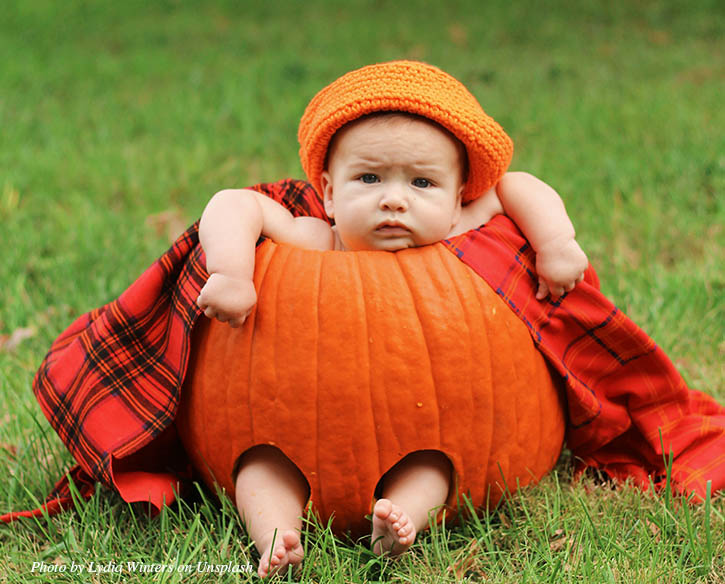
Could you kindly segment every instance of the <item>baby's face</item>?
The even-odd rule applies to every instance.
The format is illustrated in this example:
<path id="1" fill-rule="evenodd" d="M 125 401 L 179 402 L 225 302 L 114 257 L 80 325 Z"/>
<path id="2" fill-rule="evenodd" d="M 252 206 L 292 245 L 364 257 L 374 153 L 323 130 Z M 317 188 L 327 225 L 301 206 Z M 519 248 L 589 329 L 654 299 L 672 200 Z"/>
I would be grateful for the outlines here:
<path id="1" fill-rule="evenodd" d="M 343 250 L 381 250 L 392 251 L 429 244 L 445 238 L 460 217 L 462 184 L 462 166 L 461 153 L 455 139 L 436 124 L 407 116 L 392 114 L 360 120 L 342 129 L 335 137 L 329 156 L 328 170 L 323 173 L 322 184 L 326 213 L 334 219 Z"/>

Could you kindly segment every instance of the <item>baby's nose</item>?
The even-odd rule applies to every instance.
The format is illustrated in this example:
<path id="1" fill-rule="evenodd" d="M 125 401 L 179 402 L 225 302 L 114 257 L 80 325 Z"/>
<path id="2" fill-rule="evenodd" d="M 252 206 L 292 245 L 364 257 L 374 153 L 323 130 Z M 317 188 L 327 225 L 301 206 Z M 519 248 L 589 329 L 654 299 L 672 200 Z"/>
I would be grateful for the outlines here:
<path id="1" fill-rule="evenodd" d="M 406 194 L 401 189 L 393 188 L 389 188 L 381 198 L 380 205 L 381 209 L 390 211 L 401 212 L 407 211 L 408 207 L 408 199 Z"/>

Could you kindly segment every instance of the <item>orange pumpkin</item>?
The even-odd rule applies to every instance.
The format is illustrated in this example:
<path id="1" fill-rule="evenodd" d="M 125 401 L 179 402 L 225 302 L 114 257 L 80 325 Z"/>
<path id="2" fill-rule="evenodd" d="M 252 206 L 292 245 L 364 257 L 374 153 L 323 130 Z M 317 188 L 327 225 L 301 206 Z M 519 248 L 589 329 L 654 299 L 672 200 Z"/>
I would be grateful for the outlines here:
<path id="1" fill-rule="evenodd" d="M 276 444 L 300 469 L 310 484 L 312 504 L 324 522 L 334 513 L 333 528 L 361 533 L 370 529 L 364 517 L 370 511 L 376 485 L 383 474 L 408 453 L 425 449 L 440 450 L 450 458 L 456 476 L 449 502 L 454 506 L 464 493 L 477 505 L 495 504 L 504 492 L 538 479 L 553 467 L 561 450 L 565 425 L 560 391 L 524 325 L 482 279 L 441 244 L 396 252 L 368 252 L 310 251 L 266 241 L 257 249 L 255 278 L 259 304 L 240 330 L 203 318 L 196 328 L 178 419 L 179 431 L 193 463 L 207 484 L 217 483 L 234 496 L 233 468 L 240 454 L 258 444 Z"/>

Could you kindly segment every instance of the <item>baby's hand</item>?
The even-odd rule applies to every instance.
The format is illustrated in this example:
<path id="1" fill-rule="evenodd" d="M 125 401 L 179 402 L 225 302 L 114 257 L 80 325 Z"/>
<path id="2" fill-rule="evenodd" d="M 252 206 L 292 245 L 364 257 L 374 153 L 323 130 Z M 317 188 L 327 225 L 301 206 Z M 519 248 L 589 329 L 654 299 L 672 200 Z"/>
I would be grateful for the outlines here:
<path id="1" fill-rule="evenodd" d="M 256 302 L 257 297 L 252 279 L 237 278 L 219 273 L 212 273 L 202 289 L 196 302 L 208 318 L 215 318 L 221 322 L 226 322 L 235 329 L 243 324 Z"/>
<path id="2" fill-rule="evenodd" d="M 552 299 L 556 300 L 565 292 L 570 292 L 584 277 L 584 272 L 588 265 L 587 257 L 573 237 L 562 240 L 556 240 L 544 246 L 536 253 L 536 268 L 539 278 L 539 286 L 535 297 L 540 300 L 551 294 Z"/>

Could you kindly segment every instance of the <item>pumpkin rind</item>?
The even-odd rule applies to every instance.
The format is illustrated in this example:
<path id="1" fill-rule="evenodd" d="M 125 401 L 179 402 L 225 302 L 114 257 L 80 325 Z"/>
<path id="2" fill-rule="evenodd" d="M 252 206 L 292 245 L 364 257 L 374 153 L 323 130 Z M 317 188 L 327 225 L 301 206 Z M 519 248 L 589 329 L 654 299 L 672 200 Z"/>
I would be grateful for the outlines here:
<path id="1" fill-rule="evenodd" d="M 369 531 L 366 519 L 378 479 L 407 453 L 430 448 L 446 453 L 455 468 L 456 483 L 448 502 L 454 505 L 459 495 L 468 494 L 475 506 L 497 503 L 506 485 L 510 492 L 546 474 L 556 463 L 564 438 L 564 415 L 559 391 L 525 326 L 482 279 L 440 244 L 396 252 L 323 252 L 265 242 L 257 249 L 255 277 L 259 303 L 240 330 L 205 318 L 197 325 L 177 422 L 190 459 L 208 485 L 216 482 L 230 494 L 234 493 L 232 472 L 236 459 L 255 444 L 275 444 L 300 468 L 310 484 L 312 505 L 324 521 L 334 513 L 335 530 Z"/>

